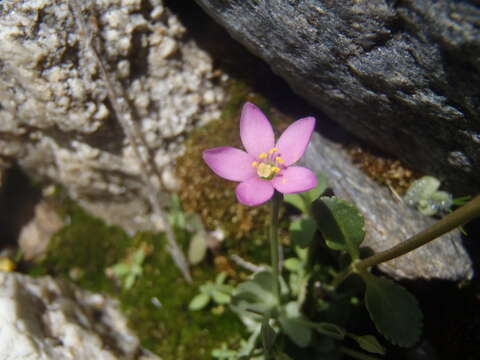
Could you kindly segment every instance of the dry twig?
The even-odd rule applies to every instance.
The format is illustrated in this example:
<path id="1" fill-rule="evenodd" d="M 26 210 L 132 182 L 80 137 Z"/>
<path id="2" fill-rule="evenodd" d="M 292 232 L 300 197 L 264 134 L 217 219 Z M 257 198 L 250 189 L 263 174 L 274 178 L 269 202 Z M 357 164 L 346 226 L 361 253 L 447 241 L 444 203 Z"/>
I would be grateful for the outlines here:
<path id="1" fill-rule="evenodd" d="M 158 196 L 158 192 L 150 179 L 155 178 L 160 179 L 147 150 L 145 158 L 140 150 L 141 147 L 148 148 L 132 116 L 133 111 L 127 100 L 122 87 L 118 85 L 116 79 L 107 72 L 106 67 L 94 43 L 95 35 L 97 31 L 95 24 L 91 22 L 87 23 L 83 18 L 80 3 L 76 0 L 69 0 L 70 9 L 75 19 L 81 33 L 84 34 L 81 38 L 85 43 L 85 49 L 90 50 L 100 70 L 101 76 L 105 83 L 109 100 L 113 108 L 115 114 L 124 132 L 133 149 L 142 169 L 141 173 L 142 179 L 147 189 L 148 199 L 155 215 L 159 218 L 164 225 L 168 244 L 168 249 L 174 261 L 188 282 L 192 281 L 187 261 L 175 238 L 174 232 L 162 207 Z"/>

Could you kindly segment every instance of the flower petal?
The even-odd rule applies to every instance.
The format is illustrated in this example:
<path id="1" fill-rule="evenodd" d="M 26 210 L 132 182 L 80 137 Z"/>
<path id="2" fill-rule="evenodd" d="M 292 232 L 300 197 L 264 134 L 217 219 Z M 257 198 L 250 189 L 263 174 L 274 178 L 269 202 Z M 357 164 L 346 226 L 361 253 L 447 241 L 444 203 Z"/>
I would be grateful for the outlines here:
<path id="1" fill-rule="evenodd" d="M 205 150 L 202 155 L 203 159 L 214 173 L 223 178 L 234 181 L 243 181 L 252 177 L 252 176 L 256 176 L 256 169 L 252 165 L 252 163 L 255 159 L 250 155 L 239 149 L 231 147 L 218 147 Z"/>
<path id="2" fill-rule="evenodd" d="M 293 164 L 301 158 L 310 140 L 311 135 L 315 126 L 315 118 L 311 117 L 307 117 L 298 120 L 291 124 L 282 134 L 278 140 L 275 147 L 279 149 L 279 153 L 287 166 Z"/>
<path id="3" fill-rule="evenodd" d="M 317 185 L 317 179 L 315 174 L 310 170 L 306 168 L 302 167 L 294 166 L 290 166 L 275 177 L 271 180 L 273 185 L 276 190 L 284 194 L 302 192 L 307 191 L 313 188 Z"/>
<path id="4" fill-rule="evenodd" d="M 272 127 L 268 119 L 258 107 L 251 103 L 247 102 L 243 107 L 240 122 L 240 135 L 243 145 L 248 153 L 255 157 L 264 152 L 268 152 L 274 145 L 275 139 Z"/>
<path id="5" fill-rule="evenodd" d="M 270 181 L 261 179 L 257 177 L 254 177 L 243 182 L 239 184 L 236 188 L 236 195 L 239 202 L 246 205 L 253 206 L 259 205 L 264 203 L 270 199 L 273 195 L 274 189 Z"/>

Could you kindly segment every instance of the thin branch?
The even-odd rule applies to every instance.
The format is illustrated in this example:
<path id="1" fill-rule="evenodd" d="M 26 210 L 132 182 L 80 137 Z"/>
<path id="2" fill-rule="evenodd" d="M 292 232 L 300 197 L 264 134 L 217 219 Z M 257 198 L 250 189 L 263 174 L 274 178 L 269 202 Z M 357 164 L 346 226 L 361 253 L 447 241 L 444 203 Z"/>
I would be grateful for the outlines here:
<path id="1" fill-rule="evenodd" d="M 241 267 L 245 268 L 245 269 L 254 273 L 259 272 L 266 269 L 265 268 L 264 266 L 259 266 L 247 261 L 239 256 L 234 254 L 230 256 L 230 259 L 234 262 Z"/>
<path id="2" fill-rule="evenodd" d="M 140 147 L 148 148 L 136 124 L 133 120 L 132 109 L 127 101 L 123 89 L 117 90 L 119 87 L 116 79 L 110 76 L 102 59 L 94 43 L 95 32 L 91 31 L 94 25 L 87 25 L 82 15 L 80 5 L 78 0 L 69 0 L 70 9 L 79 27 L 80 32 L 85 34 L 84 39 L 86 49 L 90 50 L 96 62 L 99 67 L 101 76 L 105 84 L 110 102 L 117 118 L 128 140 L 132 147 L 142 169 L 141 174 L 142 179 L 146 187 L 148 199 L 155 215 L 160 219 L 164 226 L 168 244 L 168 249 L 174 261 L 188 282 L 192 281 L 187 261 L 175 238 L 173 230 L 163 209 L 156 189 L 151 179 L 157 177 L 156 171 L 151 164 L 153 163 L 149 157 L 148 151 L 145 159 L 140 150 Z"/>

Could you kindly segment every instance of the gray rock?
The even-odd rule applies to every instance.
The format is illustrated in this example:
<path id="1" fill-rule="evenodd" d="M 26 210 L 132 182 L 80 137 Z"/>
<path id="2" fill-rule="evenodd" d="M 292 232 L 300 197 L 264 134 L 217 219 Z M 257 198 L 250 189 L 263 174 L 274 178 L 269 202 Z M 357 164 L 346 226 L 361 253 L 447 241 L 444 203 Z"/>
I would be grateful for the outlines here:
<path id="1" fill-rule="evenodd" d="M 306 165 L 313 170 L 325 173 L 329 180 L 329 184 L 336 196 L 353 203 L 358 207 L 365 220 L 366 237 L 363 246 L 369 247 L 376 252 L 380 252 L 398 244 L 433 224 L 435 220 L 412 209 L 393 195 L 387 188 L 377 184 L 355 166 L 341 146 L 315 133 L 303 159 Z M 455 230 L 403 256 L 379 265 L 381 270 L 396 278 L 419 279 L 439 279 L 459 281 L 472 278 L 473 272 L 472 262 L 461 241 L 461 233 Z"/>
<path id="2" fill-rule="evenodd" d="M 49 277 L 33 278 L 21 274 L 0 272 L 0 360 L 63 360 L 67 359 L 84 360 L 96 359 L 101 360 L 160 360 L 157 356 L 149 353 L 140 347 L 138 338 L 128 329 L 126 320 L 118 309 L 118 304 L 113 300 L 102 295 L 87 292 L 79 289 L 75 286 Z"/>
<path id="3" fill-rule="evenodd" d="M 43 180 L 49 179 L 64 186 L 71 196 L 91 211 L 109 221 L 133 230 L 152 228 L 154 223 L 141 175 L 144 171 L 113 112 L 99 68 L 91 52 L 85 46 L 87 34 L 82 32 L 69 7 L 69 1 L 39 0 L 5 0 L 0 2 L 0 167 L 15 161 L 30 174 Z M 108 69 L 124 90 L 134 110 L 137 127 L 145 145 L 140 150 L 151 155 L 151 162 L 159 176 L 151 180 L 158 189 L 176 187 L 171 175 L 173 160 L 182 153 L 184 137 L 191 129 L 219 116 L 224 93 L 212 68 L 212 59 L 189 38 L 183 25 L 163 4 L 163 0 L 122 0 L 86 1 L 81 0 L 82 13 L 99 43 L 102 57 Z"/>
<path id="4" fill-rule="evenodd" d="M 480 191 L 480 11 L 477 1 L 421 0 L 389 1 L 371 0 L 345 1 L 319 0 L 195 0 L 204 10 L 227 29 L 232 36 L 269 64 L 275 72 L 286 80 L 294 90 L 350 131 L 381 149 L 394 155 L 422 171 L 448 180 L 453 191 L 462 194 Z"/>

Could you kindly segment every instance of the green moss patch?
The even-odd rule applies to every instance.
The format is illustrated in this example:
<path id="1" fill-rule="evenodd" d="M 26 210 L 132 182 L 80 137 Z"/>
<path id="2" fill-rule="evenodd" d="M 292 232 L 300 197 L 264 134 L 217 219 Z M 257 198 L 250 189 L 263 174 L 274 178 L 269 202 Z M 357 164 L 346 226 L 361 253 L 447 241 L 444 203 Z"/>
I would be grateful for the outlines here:
<path id="1" fill-rule="evenodd" d="M 106 293 L 118 298 L 132 328 L 139 336 L 143 346 L 156 353 L 164 360 L 195 359 L 211 359 L 210 351 L 224 343 L 232 345 L 237 343 L 244 334 L 243 326 L 231 312 L 226 311 L 221 315 L 215 315 L 209 310 L 194 312 L 188 310 L 188 304 L 197 292 L 198 286 L 206 281 L 215 277 L 214 271 L 208 266 L 193 269 L 194 284 L 187 284 L 174 264 L 165 248 L 165 236 L 148 233 L 140 233 L 131 237 L 118 227 L 107 225 L 100 220 L 91 216 L 74 204 L 69 203 L 66 214 L 71 221 L 53 236 L 46 259 L 31 269 L 32 274 L 49 274 L 70 279 L 82 287 L 92 291 Z M 142 246 L 147 246 L 149 250 L 142 264 L 143 271 L 129 290 L 124 290 L 106 269 L 117 263 L 125 261 L 131 253 L 136 251 Z M 189 234 L 178 229 L 177 238 L 184 245 L 188 240 Z"/>

